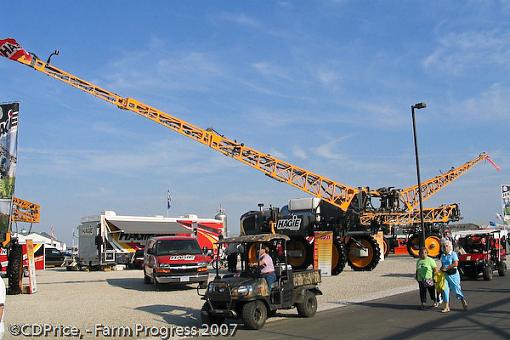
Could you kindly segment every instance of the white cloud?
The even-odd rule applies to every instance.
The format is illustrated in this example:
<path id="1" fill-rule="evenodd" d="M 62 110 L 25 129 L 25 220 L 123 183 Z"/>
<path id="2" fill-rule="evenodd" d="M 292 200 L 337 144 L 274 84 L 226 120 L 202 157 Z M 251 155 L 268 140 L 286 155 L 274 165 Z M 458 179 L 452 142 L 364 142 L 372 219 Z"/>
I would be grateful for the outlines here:
<path id="1" fill-rule="evenodd" d="M 166 140 L 155 143 L 148 143 L 135 150 L 116 150 L 68 149 L 64 148 L 47 150 L 38 148 L 20 148 L 23 158 L 24 167 L 19 170 L 23 173 L 43 173 L 55 175 L 62 175 L 75 177 L 88 176 L 93 173 L 106 174 L 131 178 L 147 174 L 167 175 L 168 173 L 179 174 L 208 174 L 231 168 L 240 166 L 240 164 L 224 157 L 219 157 L 211 151 L 194 144 L 190 144 L 189 141 Z"/>
<path id="2" fill-rule="evenodd" d="M 280 78 L 287 80 L 291 80 L 291 78 L 290 77 L 286 71 L 270 63 L 261 61 L 262 62 L 253 63 L 251 66 L 259 73 L 265 76 L 275 77 Z"/>
<path id="3" fill-rule="evenodd" d="M 221 17 L 223 19 L 237 24 L 243 26 L 251 28 L 261 28 L 262 24 L 258 21 L 257 20 L 243 14 L 228 13 L 224 13 Z"/>
<path id="4" fill-rule="evenodd" d="M 452 32 L 440 37 L 434 50 L 422 61 L 422 65 L 426 68 L 436 68 L 447 72 L 456 73 L 460 73 L 469 68 L 479 67 L 485 65 L 497 65 L 505 67 L 510 66 L 510 31 L 490 30 L 492 31 L 470 31 L 459 33 Z"/>
<path id="5" fill-rule="evenodd" d="M 346 156 L 342 152 L 338 151 L 340 149 L 338 144 L 348 138 L 348 136 L 337 138 L 331 140 L 326 143 L 322 144 L 315 148 L 315 153 L 319 156 L 324 158 L 328 160 L 345 160 Z"/>
<path id="6" fill-rule="evenodd" d="M 510 88 L 500 83 L 494 83 L 488 88 L 483 90 L 478 96 L 454 102 L 447 105 L 443 115 L 447 115 L 458 120 L 460 116 L 463 122 L 496 121 L 510 120 L 510 111 L 508 107 L 508 98 L 510 98 Z"/>
<path id="7" fill-rule="evenodd" d="M 336 72 L 332 70 L 318 70 L 316 74 L 317 79 L 321 82 L 322 85 L 327 86 L 331 86 L 337 83 L 340 79 L 340 77 L 337 72 Z"/>
<path id="8" fill-rule="evenodd" d="M 288 158 L 286 154 L 274 148 L 270 148 L 269 150 L 269 154 L 273 156 L 283 160 Z"/>
<path id="9" fill-rule="evenodd" d="M 305 150 L 298 146 L 293 146 L 292 151 L 293 155 L 298 158 L 302 160 L 306 160 L 308 157 L 307 153 Z"/>

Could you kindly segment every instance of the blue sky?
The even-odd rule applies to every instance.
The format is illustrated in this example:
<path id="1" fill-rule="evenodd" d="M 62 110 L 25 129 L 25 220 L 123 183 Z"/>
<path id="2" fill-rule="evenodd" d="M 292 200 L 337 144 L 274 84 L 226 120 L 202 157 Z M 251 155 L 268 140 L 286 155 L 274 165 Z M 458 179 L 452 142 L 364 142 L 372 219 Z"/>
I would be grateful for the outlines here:
<path id="1" fill-rule="evenodd" d="M 486 150 L 503 169 L 498 173 L 488 164 L 479 165 L 424 204 L 429 208 L 444 203 L 460 203 L 465 222 L 486 223 L 501 211 L 500 184 L 510 182 L 509 134 L 510 116 L 507 103 L 510 93 L 510 1 L 152 1 L 147 3 L 116 1 L 49 1 L 27 5 L 12 1 L 0 4 L 3 15 L 2 37 L 12 37 L 43 60 L 57 47 L 62 54 L 52 59 L 55 65 L 126 97 L 131 96 L 204 128 L 212 127 L 224 135 L 350 186 L 407 187 L 416 183 L 410 105 L 423 100 L 429 107 L 416 113 L 423 180 L 464 162 Z M 0 101 L 21 101 L 19 149 L 16 195 L 42 204 L 42 221 L 35 229 L 47 232 L 53 225 L 58 238 L 70 242 L 73 229 L 82 217 L 110 209 L 124 215 L 165 215 L 167 188 L 171 189 L 173 204 L 171 215 L 194 213 L 202 217 L 213 217 L 220 205 L 226 209 L 231 230 L 238 231 L 239 216 L 261 202 L 278 206 L 304 194 L 134 114 L 126 112 L 4 58 L 0 62 Z"/>

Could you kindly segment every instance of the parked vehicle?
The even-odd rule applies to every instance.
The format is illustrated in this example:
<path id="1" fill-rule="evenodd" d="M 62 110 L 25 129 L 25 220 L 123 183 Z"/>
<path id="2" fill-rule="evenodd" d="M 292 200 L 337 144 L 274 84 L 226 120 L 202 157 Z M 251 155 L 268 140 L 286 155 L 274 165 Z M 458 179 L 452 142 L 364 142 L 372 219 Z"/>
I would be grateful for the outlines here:
<path id="1" fill-rule="evenodd" d="M 289 236 L 278 234 L 264 234 L 260 235 L 247 235 L 224 239 L 218 243 L 241 243 L 249 253 L 242 261 L 240 273 L 223 275 L 221 278 L 217 269 L 216 277 L 208 286 L 204 294 L 199 293 L 205 301 L 201 311 L 202 324 L 222 324 L 226 318 L 242 318 L 247 328 L 256 329 L 263 327 L 268 316 L 272 316 L 280 309 L 290 309 L 296 307 L 299 315 L 303 317 L 311 317 L 315 315 L 317 308 L 317 302 L 316 295 L 323 295 L 317 286 L 321 279 L 320 272 L 316 270 L 307 270 L 295 272 L 287 261 L 286 243 L 290 240 Z M 277 281 L 268 286 L 266 279 L 261 276 L 258 261 L 250 264 L 250 259 L 258 259 L 258 254 L 262 245 L 268 245 L 272 251 L 270 255 L 273 259 Z"/>
<path id="2" fill-rule="evenodd" d="M 206 254 L 207 248 L 201 249 L 196 238 L 189 236 L 162 236 L 149 239 L 145 248 L 144 259 L 144 282 L 148 284 L 153 283 L 157 291 L 161 284 L 178 284 L 199 283 L 200 286 L 206 287 L 208 280 L 208 271 L 207 267 L 209 258 Z"/>
<path id="3" fill-rule="evenodd" d="M 135 269 L 143 269 L 144 267 L 144 250 L 142 249 L 140 250 L 136 250 L 133 255 L 133 256 L 129 265 L 130 268 Z"/>
<path id="4" fill-rule="evenodd" d="M 45 249 L 45 265 L 48 266 L 62 266 L 64 262 L 65 258 L 65 257 L 64 253 L 59 250 L 55 248 L 51 248 L 47 247 Z"/>
<path id="5" fill-rule="evenodd" d="M 218 214 L 215 219 L 199 218 L 195 215 L 185 215 L 177 218 L 163 217 L 129 216 L 121 216 L 112 211 L 106 211 L 101 215 L 82 218 L 81 224 L 78 228 L 79 242 L 78 266 L 81 268 L 96 269 L 109 266 L 122 265 L 130 266 L 133 259 L 133 254 L 138 250 L 143 250 L 148 240 L 153 237 L 172 235 L 194 236 L 197 240 L 201 247 L 214 248 L 216 242 L 225 230 L 226 224 L 226 219 L 223 214 Z"/>
<path id="6" fill-rule="evenodd" d="M 472 230 L 460 231 L 453 234 L 455 240 L 458 247 L 459 259 L 459 271 L 462 278 L 468 277 L 477 279 L 482 274 L 484 280 L 492 280 L 494 271 L 498 272 L 499 276 L 505 276 L 507 271 L 506 258 L 508 245 L 507 243 L 508 233 L 506 230 L 484 229 L 479 230 Z"/>

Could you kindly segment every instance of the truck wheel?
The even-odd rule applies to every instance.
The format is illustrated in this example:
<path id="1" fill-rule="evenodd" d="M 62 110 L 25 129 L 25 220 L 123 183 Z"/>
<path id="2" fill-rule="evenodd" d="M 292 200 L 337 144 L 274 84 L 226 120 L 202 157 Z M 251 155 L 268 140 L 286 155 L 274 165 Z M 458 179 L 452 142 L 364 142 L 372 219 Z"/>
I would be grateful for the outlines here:
<path id="1" fill-rule="evenodd" d="M 490 265 L 488 265 L 484 268 L 483 273 L 483 279 L 486 281 L 491 281 L 493 277 L 493 273 L 492 268 Z"/>
<path id="2" fill-rule="evenodd" d="M 332 264 L 332 275 L 336 275 L 340 274 L 343 270 L 347 261 L 347 253 L 345 245 L 342 242 L 336 241 L 333 243 Z"/>
<path id="3" fill-rule="evenodd" d="M 151 282 L 151 278 L 147 275 L 146 274 L 144 269 L 144 283 L 146 284 L 150 284 Z"/>
<path id="4" fill-rule="evenodd" d="M 209 303 L 205 302 L 201 310 L 201 316 L 202 324 L 210 325 L 214 324 L 219 325 L 223 324 L 225 320 L 225 317 L 217 316 L 213 316 L 209 314 L 210 308 Z"/>
<path id="5" fill-rule="evenodd" d="M 409 255 L 415 258 L 418 258 L 419 256 L 420 240 L 420 236 L 417 234 L 413 234 L 407 241 L 407 246 L 406 244 L 407 250 Z"/>
<path id="6" fill-rule="evenodd" d="M 369 235 L 358 237 L 356 241 L 352 236 L 348 244 L 348 262 L 351 268 L 355 271 L 370 271 L 374 269 L 379 262 L 380 258 L 380 249 L 377 242 L 373 237 Z M 361 250 L 359 244 L 367 251 L 367 256 L 360 257 L 357 252 Z"/>
<path id="7" fill-rule="evenodd" d="M 504 262 L 500 262 L 498 266 L 498 272 L 499 276 L 504 276 L 506 275 L 507 267 L 506 263 Z"/>
<path id="8" fill-rule="evenodd" d="M 425 246 L 428 252 L 429 256 L 435 258 L 439 258 L 441 255 L 441 238 L 439 235 L 435 234 L 430 234 L 426 236 L 425 241 Z"/>
<path id="9" fill-rule="evenodd" d="M 314 316 L 317 310 L 317 302 L 316 295 L 312 292 L 309 290 L 307 290 L 304 295 L 304 299 L 303 303 L 296 304 L 297 310 L 299 315 L 303 317 L 310 317 Z"/>
<path id="10" fill-rule="evenodd" d="M 199 282 L 199 287 L 200 289 L 204 289 L 207 288 L 208 284 L 208 283 L 207 279 L 206 281 Z"/>
<path id="11" fill-rule="evenodd" d="M 389 255 L 390 251 L 390 247 L 388 239 L 384 237 L 383 240 L 383 244 L 384 256 L 385 258 Z"/>
<path id="12" fill-rule="evenodd" d="M 292 265 L 293 268 L 298 269 L 306 269 L 313 261 L 313 249 L 308 243 L 305 239 L 291 239 L 287 244 L 287 253 L 289 254 L 288 259 L 288 263 Z M 290 255 L 294 253 L 300 253 L 300 256 Z"/>
<path id="13" fill-rule="evenodd" d="M 256 330 L 262 328 L 266 322 L 267 316 L 267 310 L 265 305 L 260 301 L 253 301 L 245 304 L 242 309 L 242 317 L 245 324 L 247 328 Z"/>
<path id="14" fill-rule="evenodd" d="M 8 258 L 8 266 L 7 270 L 8 280 L 8 295 L 14 295 L 21 294 L 22 278 L 22 247 L 19 243 L 14 243 L 11 247 Z"/>

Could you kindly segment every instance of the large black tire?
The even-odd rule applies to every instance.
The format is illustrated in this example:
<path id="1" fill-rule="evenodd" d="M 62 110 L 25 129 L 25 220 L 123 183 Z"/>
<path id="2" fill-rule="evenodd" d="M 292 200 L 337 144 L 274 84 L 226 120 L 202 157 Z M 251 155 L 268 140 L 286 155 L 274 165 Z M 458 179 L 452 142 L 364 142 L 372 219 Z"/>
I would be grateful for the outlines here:
<path id="1" fill-rule="evenodd" d="M 414 234 L 409 238 L 408 238 L 406 246 L 409 255 L 415 258 L 419 258 L 420 239 L 420 235 L 416 234 Z"/>
<path id="2" fill-rule="evenodd" d="M 505 262 L 500 262 L 498 266 L 498 272 L 499 276 L 506 276 L 507 268 L 507 266 Z"/>
<path id="3" fill-rule="evenodd" d="M 313 261 L 313 247 L 309 245 L 309 243 L 304 239 L 300 238 L 298 239 L 291 239 L 287 244 L 287 253 L 290 254 L 294 251 L 302 253 L 302 256 L 288 256 L 288 263 L 292 265 L 293 269 L 299 269 L 297 270 L 305 269 L 311 265 Z"/>
<path id="4" fill-rule="evenodd" d="M 493 277 L 493 271 L 491 266 L 489 265 L 488 265 L 484 268 L 483 273 L 483 279 L 486 281 L 491 281 Z"/>
<path id="5" fill-rule="evenodd" d="M 347 246 L 348 255 L 347 257 L 349 265 L 354 271 L 370 271 L 374 269 L 378 264 L 380 260 L 381 251 L 377 242 L 372 236 L 368 235 L 357 237 L 355 241 L 352 237 Z M 360 247 L 356 243 L 361 243 L 368 251 L 368 256 L 363 258 L 357 257 L 356 253 Z"/>
<path id="6" fill-rule="evenodd" d="M 16 295 L 21 294 L 22 290 L 22 246 L 17 243 L 13 243 L 11 247 L 9 254 L 8 263 L 7 273 L 8 277 L 8 288 L 7 293 L 10 295 Z"/>
<path id="7" fill-rule="evenodd" d="M 242 309 L 242 317 L 246 327 L 250 329 L 256 330 L 262 328 L 266 322 L 267 316 L 267 309 L 264 303 L 260 301 L 253 301 L 245 304 Z"/>
<path id="8" fill-rule="evenodd" d="M 201 310 L 201 318 L 202 324 L 210 325 L 215 324 L 220 325 L 224 323 L 225 319 L 225 317 L 217 316 L 212 316 L 209 314 L 210 308 L 209 303 L 205 302 Z"/>
<path id="9" fill-rule="evenodd" d="M 384 256 L 385 258 L 389 255 L 390 251 L 390 243 L 387 238 L 384 237 L 383 239 L 384 245 Z"/>
<path id="10" fill-rule="evenodd" d="M 308 290 L 307 290 L 304 295 L 304 299 L 303 303 L 300 303 L 296 304 L 296 307 L 299 315 L 303 317 L 313 317 L 315 314 L 317 310 L 317 301 L 316 296 L 312 291 Z"/>
<path id="11" fill-rule="evenodd" d="M 343 271 L 347 261 L 347 252 L 346 247 L 343 243 L 339 241 L 335 241 L 333 244 L 333 252 L 332 271 L 332 275 L 338 275 Z"/>

